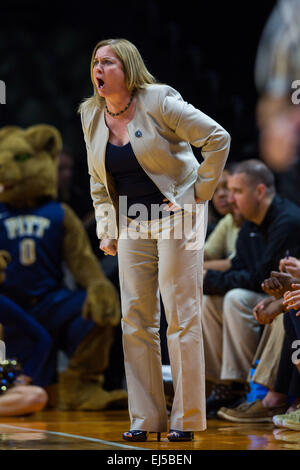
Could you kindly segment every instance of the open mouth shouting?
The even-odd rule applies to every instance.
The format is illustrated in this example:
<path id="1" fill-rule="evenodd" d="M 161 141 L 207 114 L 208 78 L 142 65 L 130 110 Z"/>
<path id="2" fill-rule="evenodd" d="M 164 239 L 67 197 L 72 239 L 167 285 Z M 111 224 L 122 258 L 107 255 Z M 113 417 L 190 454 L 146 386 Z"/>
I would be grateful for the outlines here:
<path id="1" fill-rule="evenodd" d="M 99 78 L 97 78 L 98 89 L 100 89 L 100 90 L 104 87 L 104 83 L 103 79 Z"/>

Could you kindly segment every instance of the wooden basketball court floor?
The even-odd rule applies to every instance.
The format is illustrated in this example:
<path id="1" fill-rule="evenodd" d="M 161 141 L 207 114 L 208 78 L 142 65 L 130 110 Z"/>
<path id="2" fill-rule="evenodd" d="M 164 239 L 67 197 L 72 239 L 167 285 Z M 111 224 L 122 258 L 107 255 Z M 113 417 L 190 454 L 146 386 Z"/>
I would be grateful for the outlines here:
<path id="1" fill-rule="evenodd" d="M 161 442 L 156 442 L 156 435 L 150 434 L 146 442 L 138 443 L 130 443 L 122 439 L 122 432 L 129 430 L 129 419 L 127 410 L 118 411 L 88 412 L 71 412 L 51 410 L 46 410 L 27 417 L 12 417 L 0 418 L 0 450 L 107 450 L 111 451 L 134 450 L 153 450 L 157 451 L 184 450 L 188 451 L 203 450 L 300 450 L 300 432 L 284 429 L 275 428 L 272 424 L 241 424 L 218 420 L 208 420 L 208 427 L 206 431 L 195 433 L 195 438 L 193 442 L 171 443 L 167 440 L 166 433 L 162 434 Z"/>

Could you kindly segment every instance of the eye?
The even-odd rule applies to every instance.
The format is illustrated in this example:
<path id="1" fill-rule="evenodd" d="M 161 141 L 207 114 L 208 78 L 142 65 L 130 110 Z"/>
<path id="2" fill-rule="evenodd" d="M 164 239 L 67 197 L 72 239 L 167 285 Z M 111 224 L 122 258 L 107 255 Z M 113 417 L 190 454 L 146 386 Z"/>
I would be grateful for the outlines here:
<path id="1" fill-rule="evenodd" d="M 25 161 L 31 158 L 32 155 L 28 153 L 19 153 L 21 154 L 16 154 L 14 157 L 15 161 Z"/>

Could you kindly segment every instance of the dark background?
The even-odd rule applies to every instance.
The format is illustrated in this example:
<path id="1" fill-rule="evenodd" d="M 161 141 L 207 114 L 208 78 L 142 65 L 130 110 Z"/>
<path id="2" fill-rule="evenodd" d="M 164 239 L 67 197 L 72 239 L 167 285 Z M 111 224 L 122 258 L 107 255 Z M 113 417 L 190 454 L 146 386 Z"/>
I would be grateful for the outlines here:
<path id="1" fill-rule="evenodd" d="M 254 82 L 254 65 L 257 46 L 264 24 L 274 5 L 275 1 L 186 1 L 174 3 L 169 1 L 150 0 L 114 2 L 102 1 L 60 2 L 14 1 L 1 3 L 0 62 L 0 79 L 6 83 L 6 105 L 0 105 L 0 127 L 7 125 L 18 125 L 24 127 L 39 123 L 47 123 L 57 126 L 62 134 L 64 143 L 73 149 L 75 160 L 75 183 L 89 190 L 85 150 L 77 108 L 81 100 L 92 93 L 89 72 L 89 65 L 93 47 L 99 40 L 110 37 L 124 37 L 132 41 L 139 49 L 151 73 L 161 82 L 167 83 L 177 89 L 185 99 L 218 121 L 232 135 L 232 144 L 229 161 L 237 161 L 245 158 L 258 157 L 257 132 L 255 121 L 255 106 L 257 98 Z"/>

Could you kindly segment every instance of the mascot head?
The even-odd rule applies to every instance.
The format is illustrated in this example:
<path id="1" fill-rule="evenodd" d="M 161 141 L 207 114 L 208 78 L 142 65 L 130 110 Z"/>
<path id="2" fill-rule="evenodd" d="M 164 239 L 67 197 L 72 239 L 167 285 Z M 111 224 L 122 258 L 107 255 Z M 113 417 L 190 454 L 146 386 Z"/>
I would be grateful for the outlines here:
<path id="1" fill-rule="evenodd" d="M 59 131 L 53 126 L 41 124 L 32 126 L 26 129 L 10 126 L 5 127 L 0 130 L 0 202 L 6 203 L 14 207 L 20 208 L 25 207 L 34 207 L 42 200 L 57 197 L 57 156 L 62 146 L 62 140 Z"/>

